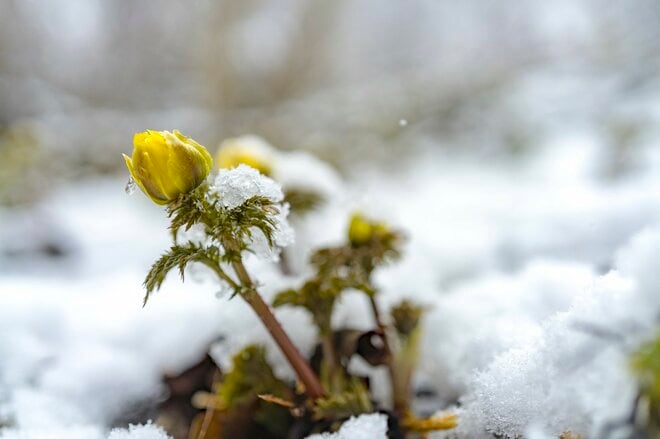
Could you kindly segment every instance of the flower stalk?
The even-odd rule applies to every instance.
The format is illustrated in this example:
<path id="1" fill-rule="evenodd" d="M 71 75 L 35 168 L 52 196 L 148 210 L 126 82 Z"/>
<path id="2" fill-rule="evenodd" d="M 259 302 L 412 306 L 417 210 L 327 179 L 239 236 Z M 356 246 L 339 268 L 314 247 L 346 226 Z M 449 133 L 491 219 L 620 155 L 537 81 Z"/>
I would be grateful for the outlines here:
<path id="1" fill-rule="evenodd" d="M 318 378 L 311 368 L 306 360 L 302 356 L 270 309 L 270 308 L 255 289 L 254 284 L 241 260 L 232 263 L 235 272 L 244 288 L 243 298 L 258 316 L 270 334 L 278 345 L 282 352 L 304 386 L 309 398 L 316 399 L 323 396 L 323 390 Z"/>
<path id="2" fill-rule="evenodd" d="M 328 382 L 330 389 L 333 393 L 341 390 L 341 383 L 340 371 L 333 341 L 333 335 L 331 330 L 319 333 L 324 362 L 327 368 Z"/>
<path id="3" fill-rule="evenodd" d="M 233 368 L 205 401 L 206 412 L 194 418 L 189 437 L 201 439 L 257 426 L 266 428 L 275 438 L 335 424 L 348 417 L 374 412 L 376 408 L 365 378 L 356 375 L 347 368 L 352 357 L 360 356 L 371 366 L 387 366 L 392 387 L 393 414 L 401 428 L 392 435 L 420 434 L 456 426 L 456 416 L 451 414 L 417 419 L 409 408 L 411 378 L 418 359 L 421 307 L 405 301 L 390 311 L 392 325 L 387 317 L 384 320 L 374 296 L 378 292 L 372 281 L 372 271 L 400 255 L 401 233 L 358 214 L 352 216 L 348 229 L 348 243 L 335 247 L 317 249 L 309 260 L 316 272 L 298 288 L 278 292 L 272 306 L 301 306 L 309 312 L 318 331 L 321 352 L 318 347 L 312 359 L 314 369 L 299 351 L 259 292 L 257 284 L 244 265 L 244 254 L 276 256 L 294 237 L 286 219 L 290 207 L 300 213 L 316 205 L 320 200 L 317 195 L 299 190 L 284 194 L 282 188 L 266 175 L 271 171 L 268 163 L 226 142 L 217 155 L 219 170 L 208 178 L 213 168 L 213 159 L 203 146 L 177 131 L 149 131 L 136 134 L 132 157 L 123 156 L 135 183 L 155 204 L 166 205 L 173 245 L 152 266 L 145 280 L 145 305 L 152 292 L 159 289 L 170 271 L 179 270 L 182 280 L 187 265 L 194 262 L 208 266 L 220 280 L 234 291 L 232 297 L 242 297 L 262 323 L 296 374 L 307 399 L 298 397 L 290 386 L 275 376 L 266 359 L 264 347 L 248 346 L 235 356 Z M 365 332 L 349 328 L 333 329 L 332 318 L 335 304 L 345 290 L 356 289 L 367 295 L 377 329 Z M 239 430 L 225 427 L 238 423 Z"/>
<path id="4" fill-rule="evenodd" d="M 212 157 L 203 146 L 175 130 L 171 133 L 167 131 L 149 131 L 135 135 L 133 157 L 124 156 L 128 169 L 139 187 L 156 204 L 167 205 L 174 245 L 154 263 L 145 281 L 146 290 L 145 305 L 151 292 L 160 287 L 168 272 L 176 268 L 183 278 L 185 268 L 189 263 L 198 262 L 208 266 L 225 283 L 246 301 L 261 320 L 296 373 L 308 396 L 313 399 L 323 396 L 323 389 L 318 378 L 259 294 L 243 263 L 242 255 L 244 251 L 251 251 L 253 233 L 263 233 L 271 248 L 276 247 L 275 233 L 279 224 L 277 217 L 283 197 L 281 190 L 274 182 L 253 169 L 242 165 L 226 180 L 216 181 L 215 187 L 205 181 L 213 166 Z M 180 229 L 188 230 L 194 225 L 202 226 L 207 239 L 201 243 L 190 241 L 180 245 L 177 236 Z M 268 194 L 246 192 L 245 187 L 254 188 L 269 187 Z M 236 279 L 225 270 L 232 268 Z"/>
<path id="5" fill-rule="evenodd" d="M 387 328 L 381 317 L 378 305 L 373 294 L 368 296 L 373 317 L 376 325 L 379 331 L 382 335 L 383 347 L 385 354 L 385 365 L 389 375 L 392 392 L 392 400 L 394 413 L 399 416 L 406 412 L 408 409 L 409 390 L 405 384 L 404 385 L 397 372 L 393 353 L 389 339 Z"/>
<path id="6" fill-rule="evenodd" d="M 205 260 L 204 263 L 216 273 L 221 280 L 226 282 L 235 290 L 243 290 L 241 296 L 257 315 L 275 341 L 301 382 L 304 386 L 308 396 L 313 399 L 323 396 L 323 387 L 310 366 L 293 343 L 276 317 L 258 293 L 250 276 L 245 268 L 242 260 L 234 261 L 232 266 L 240 281 L 240 285 L 233 280 L 219 265 L 210 260 Z"/>

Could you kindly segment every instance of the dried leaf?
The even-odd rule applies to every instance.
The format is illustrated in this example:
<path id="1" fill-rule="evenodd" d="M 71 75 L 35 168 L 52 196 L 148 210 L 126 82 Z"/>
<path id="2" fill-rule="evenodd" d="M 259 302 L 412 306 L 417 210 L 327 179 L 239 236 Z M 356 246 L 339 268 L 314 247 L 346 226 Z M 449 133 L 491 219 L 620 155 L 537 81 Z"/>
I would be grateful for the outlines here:
<path id="1" fill-rule="evenodd" d="M 288 400 L 275 396 L 271 394 L 259 394 L 258 398 L 269 403 L 275 404 L 286 408 L 293 409 L 297 406 L 294 403 Z"/>
<path id="2" fill-rule="evenodd" d="M 408 412 L 401 421 L 401 426 L 410 431 L 423 434 L 428 433 L 433 431 L 446 430 L 454 428 L 458 425 L 458 416 L 453 413 L 440 413 L 428 418 L 419 418 Z"/>

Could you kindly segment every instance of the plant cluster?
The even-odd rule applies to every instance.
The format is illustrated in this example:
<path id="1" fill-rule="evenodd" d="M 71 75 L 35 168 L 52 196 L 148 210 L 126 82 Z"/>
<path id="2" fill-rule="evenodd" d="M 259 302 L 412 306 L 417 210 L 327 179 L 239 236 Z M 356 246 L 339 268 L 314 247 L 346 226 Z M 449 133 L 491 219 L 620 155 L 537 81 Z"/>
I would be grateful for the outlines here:
<path id="1" fill-rule="evenodd" d="M 194 262 L 203 264 L 212 270 L 222 282 L 247 303 L 261 320 L 297 375 L 297 383 L 288 383 L 277 377 L 267 361 L 264 348 L 250 345 L 234 356 L 232 369 L 219 374 L 210 392 L 197 395 L 204 409 L 191 424 L 189 438 L 304 437 L 310 433 L 335 429 L 351 416 L 389 409 L 391 437 L 404 437 L 456 426 L 456 417 L 450 414 L 424 419 L 416 418 L 410 409 L 410 382 L 417 358 L 423 308 L 406 300 L 394 307 L 387 318 L 381 314 L 377 301 L 378 289 L 371 276 L 377 268 L 399 258 L 404 235 L 385 224 L 356 214 L 351 218 L 345 244 L 316 250 L 309 259 L 313 274 L 298 287 L 282 291 L 274 298 L 273 307 L 291 306 L 303 308 L 310 313 L 319 337 L 319 346 L 311 359 L 304 358 L 294 345 L 261 295 L 244 263 L 245 253 L 255 252 L 255 243 L 261 236 L 271 250 L 276 251 L 284 245 L 281 236 L 286 225 L 283 217 L 288 207 L 281 189 L 266 175 L 271 167 L 235 143 L 223 145 L 215 159 L 231 169 L 212 172 L 212 158 L 203 146 L 179 133 L 149 131 L 135 136 L 133 158 L 124 158 L 135 182 L 155 203 L 166 205 L 173 244 L 153 265 L 145 280 L 145 305 L 153 291 L 159 289 L 168 273 L 176 269 L 183 278 L 187 266 Z M 334 305 L 349 290 L 361 292 L 373 315 L 374 328 L 369 331 L 332 327 Z M 387 367 L 393 394 L 390 407 L 380 407 L 372 396 L 368 379 L 349 372 L 348 364 L 353 356 L 361 356 L 369 365 Z M 285 197 L 302 212 L 316 208 L 323 198 L 303 190 Z M 202 232 L 203 240 L 187 239 L 185 232 L 194 227 Z"/>

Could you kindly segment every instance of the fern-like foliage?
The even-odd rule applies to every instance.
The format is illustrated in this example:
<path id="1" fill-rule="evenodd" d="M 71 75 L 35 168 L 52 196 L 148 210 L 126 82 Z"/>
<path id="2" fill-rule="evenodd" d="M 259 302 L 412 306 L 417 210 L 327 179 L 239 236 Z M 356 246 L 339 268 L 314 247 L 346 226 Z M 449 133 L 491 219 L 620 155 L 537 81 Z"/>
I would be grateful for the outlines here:
<path id="1" fill-rule="evenodd" d="M 232 209 L 223 208 L 216 194 L 208 191 L 208 186 L 204 184 L 192 192 L 182 195 L 168 206 L 168 214 L 171 219 L 170 230 L 174 239 L 180 229 L 188 230 L 195 224 L 200 223 L 205 226 L 205 232 L 210 236 L 227 245 L 229 251 L 243 251 L 247 249 L 245 242 L 251 238 L 255 230 L 262 232 L 272 248 L 274 244 L 274 234 L 277 224 L 276 216 L 279 212 L 278 205 L 266 197 L 256 196 L 249 199 L 239 206 Z"/>
<path id="2" fill-rule="evenodd" d="M 276 376 L 267 360 L 264 348 L 256 345 L 248 345 L 234 356 L 231 369 L 215 383 L 215 404 L 208 407 L 205 413 L 198 415 L 190 430 L 190 438 L 228 439 L 241 438 L 278 438 L 287 437 L 293 421 L 289 408 L 267 401 L 269 400 L 290 401 L 294 399 L 294 393 L 287 383 Z M 270 398 L 260 399 L 262 394 L 267 394 Z"/>
<path id="3" fill-rule="evenodd" d="M 364 384 L 357 378 L 352 378 L 348 386 L 347 390 L 318 399 L 314 401 L 314 405 L 312 410 L 313 416 L 316 420 L 325 419 L 344 419 L 349 417 L 371 412 L 373 411 L 373 404 L 370 399 L 368 390 Z"/>
<path id="4" fill-rule="evenodd" d="M 344 278 L 335 276 L 325 277 L 317 276 L 305 282 L 302 287 L 297 290 L 293 289 L 289 289 L 279 292 L 273 302 L 273 307 L 288 306 L 295 306 L 302 307 L 311 313 L 314 321 L 322 334 L 329 334 L 331 331 L 330 323 L 335 303 L 345 289 L 350 286 Z"/>
<path id="5" fill-rule="evenodd" d="M 216 246 L 204 247 L 190 242 L 183 245 L 174 245 L 153 264 L 146 277 L 144 283 L 146 293 L 143 302 L 143 306 L 146 305 L 151 293 L 160 288 L 168 273 L 173 269 L 177 268 L 182 279 L 184 278 L 185 269 L 188 264 L 192 262 L 199 261 L 209 263 L 219 263 L 220 257 L 220 251 Z"/>
<path id="6" fill-rule="evenodd" d="M 399 232 L 393 231 L 381 234 L 376 234 L 366 243 L 359 245 L 348 244 L 336 247 L 323 248 L 313 254 L 310 261 L 322 275 L 338 273 L 351 280 L 355 287 L 359 288 L 369 283 L 369 279 L 372 273 L 376 268 L 400 257 L 400 248 L 403 237 Z"/>
<path id="7" fill-rule="evenodd" d="M 233 209 L 223 211 L 219 211 L 218 220 L 213 233 L 228 237 L 230 233 L 233 238 L 243 242 L 252 237 L 252 235 L 255 229 L 259 230 L 266 238 L 268 243 L 271 248 L 274 244 L 274 234 L 277 224 L 276 216 L 279 212 L 277 205 L 271 200 L 265 197 L 256 196 L 249 199 L 243 204 Z"/>
<path id="8" fill-rule="evenodd" d="M 259 394 L 269 394 L 289 399 L 291 398 L 291 393 L 286 383 L 277 378 L 267 360 L 264 347 L 257 345 L 248 345 L 235 355 L 232 360 L 232 369 L 225 375 L 217 394 L 224 406 L 229 407 L 244 403 L 248 400 L 256 399 Z"/>
<path id="9" fill-rule="evenodd" d="M 293 187 L 295 188 L 289 188 L 286 192 L 284 201 L 289 204 L 292 214 L 300 215 L 301 216 L 316 209 L 325 202 L 324 196 L 315 191 L 304 188 Z"/>
<path id="10" fill-rule="evenodd" d="M 379 266 L 398 257 L 400 253 L 399 247 L 402 239 L 401 233 L 386 228 L 376 233 L 367 241 L 359 245 L 354 245 L 349 242 L 341 246 L 318 249 L 311 257 L 310 262 L 317 272 L 299 288 L 284 290 L 277 295 L 273 303 L 274 307 L 285 306 L 295 306 L 302 307 L 310 312 L 321 334 L 327 334 L 331 332 L 330 322 L 335 303 L 346 289 L 353 288 L 364 292 L 369 295 L 375 294 L 375 289 L 372 285 L 371 278 L 372 272 Z"/>
<path id="11" fill-rule="evenodd" d="M 192 192 L 180 195 L 178 199 L 168 205 L 167 209 L 168 215 L 171 219 L 171 223 L 169 228 L 173 238 L 175 241 L 177 233 L 180 229 L 189 230 L 193 225 L 202 221 L 206 212 L 210 210 L 213 206 L 206 199 L 205 194 L 209 187 L 205 182 Z"/>
<path id="12" fill-rule="evenodd" d="M 170 230 L 175 244 L 153 264 L 144 282 L 146 293 L 143 304 L 146 304 L 152 292 L 160 288 L 166 276 L 172 269 L 177 268 L 182 278 L 187 265 L 193 262 L 202 262 L 214 269 L 237 293 L 241 292 L 237 285 L 224 273 L 221 267 L 223 263 L 230 264 L 240 261 L 242 252 L 250 250 L 249 245 L 254 233 L 263 233 L 271 247 L 275 245 L 274 236 L 277 226 L 278 205 L 268 198 L 257 196 L 251 198 L 241 205 L 231 209 L 224 208 L 215 193 L 209 190 L 206 183 L 189 193 L 183 194 L 166 208 L 171 219 Z M 208 244 L 199 244 L 191 242 L 177 243 L 177 235 L 180 229 L 187 230 L 196 224 L 201 224 L 208 239 Z"/>

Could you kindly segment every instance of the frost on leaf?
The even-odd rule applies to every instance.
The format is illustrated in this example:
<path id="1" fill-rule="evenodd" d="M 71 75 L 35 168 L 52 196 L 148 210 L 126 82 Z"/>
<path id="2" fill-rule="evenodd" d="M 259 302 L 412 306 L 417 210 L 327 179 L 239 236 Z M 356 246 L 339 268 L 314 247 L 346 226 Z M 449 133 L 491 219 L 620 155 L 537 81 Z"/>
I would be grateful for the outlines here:
<path id="1" fill-rule="evenodd" d="M 289 206 L 285 204 L 278 209 L 278 213 L 273 215 L 272 244 L 264 234 L 255 229 L 251 235 L 249 246 L 252 252 L 262 259 L 270 260 L 278 262 L 281 249 L 290 245 L 295 241 L 295 234 L 293 229 L 287 219 L 289 212 Z"/>

